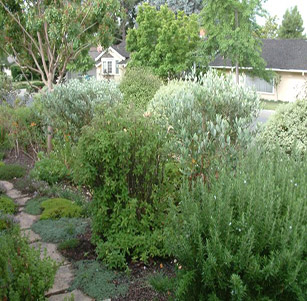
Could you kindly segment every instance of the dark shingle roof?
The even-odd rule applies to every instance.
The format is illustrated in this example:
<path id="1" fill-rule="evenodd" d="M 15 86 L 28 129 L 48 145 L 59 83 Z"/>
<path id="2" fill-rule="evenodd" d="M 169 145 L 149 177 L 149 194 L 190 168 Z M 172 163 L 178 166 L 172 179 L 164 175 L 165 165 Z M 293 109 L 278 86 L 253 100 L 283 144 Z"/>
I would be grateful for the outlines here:
<path id="1" fill-rule="evenodd" d="M 126 47 L 126 41 L 122 41 L 121 43 L 117 45 L 114 45 L 111 47 L 115 50 L 121 55 L 126 58 L 129 58 L 131 53 L 127 52 Z"/>
<path id="2" fill-rule="evenodd" d="M 96 58 L 100 53 L 98 52 L 96 47 L 91 47 L 89 53 L 90 56 L 94 61 Z"/>
<path id="3" fill-rule="evenodd" d="M 307 40 L 301 40 L 289 39 L 285 40 L 271 39 L 264 39 L 262 49 L 262 56 L 267 63 L 267 68 L 275 69 L 294 70 L 307 70 Z M 225 60 L 219 56 L 209 65 L 214 66 L 219 66 L 232 67 L 230 60 Z"/>

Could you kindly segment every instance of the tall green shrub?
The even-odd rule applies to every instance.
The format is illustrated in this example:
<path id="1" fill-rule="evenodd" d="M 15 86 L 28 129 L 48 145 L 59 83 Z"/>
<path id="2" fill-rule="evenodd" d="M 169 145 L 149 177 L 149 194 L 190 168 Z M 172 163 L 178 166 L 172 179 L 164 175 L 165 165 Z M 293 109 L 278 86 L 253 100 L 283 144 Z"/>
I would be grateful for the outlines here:
<path id="1" fill-rule="evenodd" d="M 132 103 L 137 107 L 142 109 L 146 108 L 149 101 L 153 98 L 155 94 L 163 84 L 162 80 L 157 76 L 152 73 L 149 68 L 135 67 L 131 67 L 133 68 L 128 68 L 120 84 L 120 89 L 123 94 L 124 102 L 128 104 Z"/>
<path id="2" fill-rule="evenodd" d="M 168 250 L 178 261 L 176 295 L 178 300 L 306 300 L 306 291 L 307 265 L 306 261 L 307 241 L 306 228 L 307 214 L 306 197 L 307 193 L 306 158 L 302 161 L 277 153 L 272 155 L 252 151 L 240 159 L 235 170 L 228 166 L 220 166 L 219 179 L 208 186 L 199 181 L 193 185 L 183 185 L 177 200 L 178 205 L 171 210 L 165 233 Z"/>
<path id="3" fill-rule="evenodd" d="M 84 128 L 82 136 L 79 140 L 74 175 L 77 182 L 87 186 L 93 190 L 93 221 L 92 228 L 94 241 L 97 245 L 98 258 L 102 258 L 111 266 L 125 267 L 127 257 L 146 261 L 149 256 L 164 256 L 162 228 L 167 202 L 161 198 L 162 191 L 168 180 L 164 174 L 164 166 L 166 159 L 164 152 L 164 143 L 152 119 L 144 117 L 142 112 L 123 106 L 119 106 L 106 112 L 103 116 L 95 118 L 90 127 Z"/>
<path id="4" fill-rule="evenodd" d="M 235 85 L 230 77 L 220 76 L 215 71 L 211 71 L 197 80 L 174 81 L 163 87 L 157 92 L 154 98 L 148 105 L 148 114 L 156 118 L 160 124 L 164 132 L 169 132 L 172 137 L 171 140 L 172 150 L 182 164 L 182 170 L 192 178 L 202 177 L 205 181 L 208 175 L 215 165 L 224 157 L 231 158 L 237 151 L 240 145 L 244 145 L 250 139 L 250 124 L 257 114 L 259 107 L 259 100 L 255 92 L 239 86 Z"/>
<path id="5" fill-rule="evenodd" d="M 307 150 L 307 97 L 306 99 L 297 101 L 283 106 L 273 115 L 265 126 L 262 132 L 260 133 L 257 141 L 261 143 L 268 150 L 273 150 L 276 146 L 282 148 L 286 153 L 290 153 L 294 150 L 302 154 L 306 154 Z"/>

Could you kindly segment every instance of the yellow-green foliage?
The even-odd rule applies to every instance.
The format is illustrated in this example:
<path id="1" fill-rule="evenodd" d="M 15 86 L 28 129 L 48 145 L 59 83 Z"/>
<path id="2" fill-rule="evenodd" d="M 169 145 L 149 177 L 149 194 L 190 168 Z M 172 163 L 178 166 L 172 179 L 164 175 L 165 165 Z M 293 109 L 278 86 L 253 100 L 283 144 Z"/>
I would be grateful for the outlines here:
<path id="1" fill-rule="evenodd" d="M 57 219 L 63 217 L 80 217 L 82 212 L 82 208 L 69 200 L 61 198 L 56 198 L 52 199 L 49 199 L 41 203 L 41 208 L 44 210 L 41 216 L 41 219 Z"/>
<path id="2" fill-rule="evenodd" d="M 0 161 L 0 167 L 4 166 L 6 164 L 4 162 Z"/>
<path id="3" fill-rule="evenodd" d="M 13 200 L 8 197 L 4 195 L 0 195 L 0 211 L 7 214 L 14 214 L 16 210 L 16 206 L 17 207 Z"/>

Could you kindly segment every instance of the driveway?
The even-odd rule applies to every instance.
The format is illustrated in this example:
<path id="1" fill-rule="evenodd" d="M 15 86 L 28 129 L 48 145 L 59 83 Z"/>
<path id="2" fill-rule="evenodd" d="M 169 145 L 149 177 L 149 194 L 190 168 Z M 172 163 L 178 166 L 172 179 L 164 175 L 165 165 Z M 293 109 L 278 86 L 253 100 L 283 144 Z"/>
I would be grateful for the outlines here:
<path id="1" fill-rule="evenodd" d="M 256 118 L 256 122 L 260 122 L 263 123 L 267 122 L 271 115 L 275 113 L 275 111 L 273 110 L 261 110 L 259 115 L 257 119 Z"/>

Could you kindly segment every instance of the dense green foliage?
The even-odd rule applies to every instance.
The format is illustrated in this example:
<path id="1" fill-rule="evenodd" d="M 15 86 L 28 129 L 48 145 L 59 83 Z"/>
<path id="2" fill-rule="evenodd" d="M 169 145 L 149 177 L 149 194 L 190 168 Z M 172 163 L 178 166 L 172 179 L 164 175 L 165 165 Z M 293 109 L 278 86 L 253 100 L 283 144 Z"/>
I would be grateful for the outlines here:
<path id="1" fill-rule="evenodd" d="M 43 241 L 48 242 L 57 243 L 75 238 L 80 234 L 84 234 L 86 230 L 89 225 L 89 221 L 85 219 L 75 218 L 63 218 L 56 220 L 41 220 L 32 225 L 32 230 L 41 236 Z"/>
<path id="2" fill-rule="evenodd" d="M 42 212 L 41 203 L 49 198 L 45 197 L 37 197 L 32 199 L 31 199 L 28 201 L 26 203 L 25 209 L 24 209 L 26 213 L 33 215 L 40 215 Z"/>
<path id="3" fill-rule="evenodd" d="M 198 82 L 194 81 L 174 81 L 163 87 L 157 92 L 153 100 L 149 103 L 148 110 L 148 114 L 152 115 L 161 126 L 163 132 L 169 132 L 169 141 L 173 154 L 181 164 L 181 168 L 191 179 L 201 177 L 206 181 L 208 175 L 217 172 L 218 165 L 223 158 L 230 160 L 235 156 L 239 147 L 245 145 L 251 137 L 250 130 L 250 124 L 258 113 L 259 105 L 259 100 L 256 93 L 234 84 L 230 77 L 220 76 L 215 72 L 209 72 L 204 76 L 199 78 Z"/>
<path id="4" fill-rule="evenodd" d="M 167 158 L 164 153 L 164 141 L 152 119 L 143 116 L 143 112 L 135 109 L 119 105 L 117 108 L 106 111 L 104 115 L 95 119 L 91 126 L 84 128 L 83 134 L 79 141 L 76 164 L 74 172 L 75 180 L 79 183 L 87 186 L 93 190 L 93 239 L 97 246 L 97 251 L 99 258 L 103 258 L 108 265 L 122 267 L 126 266 L 126 256 L 145 261 L 151 256 L 159 256 L 164 255 L 163 245 L 162 226 L 165 215 L 164 211 L 167 207 L 167 202 L 162 197 L 166 189 L 175 189 L 165 174 L 164 166 Z"/>
<path id="5" fill-rule="evenodd" d="M 88 80 L 85 79 L 81 80 L 75 79 L 54 87 L 53 91 L 48 93 L 42 97 L 43 115 L 48 125 L 54 126 L 54 132 L 59 132 L 61 141 L 63 140 L 63 136 L 70 136 L 73 142 L 78 139 L 82 127 L 89 124 L 94 116 L 97 105 L 103 105 L 110 106 L 116 104 L 121 101 L 122 96 L 115 82 L 101 80 L 99 81 L 93 78 Z"/>
<path id="6" fill-rule="evenodd" d="M 139 27 L 128 30 L 127 41 L 127 50 L 131 52 L 131 57 L 129 65 L 136 66 L 150 67 L 158 75 L 165 78 L 176 76 L 192 68 L 193 62 L 190 58 L 190 53 L 195 50 L 199 39 L 199 27 L 196 15 L 186 16 L 182 11 L 176 14 L 165 5 L 159 10 L 146 3 L 139 7 L 138 15 L 136 21 Z"/>
<path id="7" fill-rule="evenodd" d="M 282 23 L 278 30 L 278 38 L 285 39 L 302 39 L 307 37 L 304 34 L 303 20 L 301 15 L 298 10 L 297 6 L 295 6 L 290 9 L 291 10 L 287 9 L 283 17 Z"/>
<path id="8" fill-rule="evenodd" d="M 59 243 L 57 248 L 60 250 L 74 249 L 78 247 L 80 243 L 81 242 L 77 239 L 75 238 L 71 238 L 73 239 L 66 240 Z"/>
<path id="9" fill-rule="evenodd" d="M 149 4 L 152 5 L 157 6 L 155 7 L 160 8 L 161 6 L 166 4 L 168 7 L 174 11 L 183 11 L 188 15 L 195 13 L 199 13 L 201 10 L 203 6 L 203 0 L 148 0 Z"/>
<path id="10" fill-rule="evenodd" d="M 123 78 L 120 84 L 120 89 L 123 94 L 123 98 L 125 103 L 129 104 L 133 104 L 139 108 L 145 109 L 148 103 L 154 96 L 157 91 L 161 86 L 163 84 L 162 80 L 151 72 L 150 69 L 138 67 L 133 67 L 127 69 Z"/>
<path id="11" fill-rule="evenodd" d="M 4 195 L 1 195 L 0 193 L 0 212 L 7 214 L 14 214 L 16 212 L 17 206 L 12 199 Z"/>
<path id="12" fill-rule="evenodd" d="M 289 153 L 292 151 L 297 151 L 302 154 L 307 154 L 307 100 L 297 100 L 296 102 L 287 104 L 283 106 L 272 116 L 268 122 L 264 127 L 263 131 L 259 135 L 257 141 L 261 142 L 265 149 L 272 150 L 278 146 L 282 148 L 285 152 Z"/>
<path id="13" fill-rule="evenodd" d="M 21 237 L 18 227 L 13 227 L 12 229 L 0 232 L 0 296 L 1 300 L 24 300 L 28 301 L 33 300 L 44 300 L 45 292 L 52 287 L 56 270 L 56 264 L 50 258 L 40 259 L 40 251 L 30 247 L 26 238 Z"/>
<path id="14" fill-rule="evenodd" d="M 11 180 L 15 178 L 23 177 L 25 175 L 26 171 L 26 170 L 23 166 L 15 164 L 10 164 L 6 165 L 0 166 L 0 180 Z"/>
<path id="15" fill-rule="evenodd" d="M 259 27 L 258 33 L 260 38 L 265 39 L 276 39 L 278 35 L 278 30 L 277 15 L 273 16 L 268 15 L 266 18 L 265 24 L 263 26 Z"/>
<path id="16" fill-rule="evenodd" d="M 240 157 L 236 169 L 221 164 L 218 180 L 207 186 L 200 181 L 191 186 L 186 184 L 182 186 L 179 199 L 175 199 L 178 205 L 171 210 L 168 225 L 165 232 L 168 249 L 178 261 L 180 266 L 177 275 L 176 295 L 178 300 L 306 300 L 306 269 L 306 231 L 307 209 L 306 204 L 307 182 L 306 171 L 307 165 L 306 156 L 303 161 L 277 153 L 270 155 L 264 152 L 252 151 Z"/>
<path id="17" fill-rule="evenodd" d="M 103 266 L 97 261 L 79 261 L 74 265 L 76 272 L 74 280 L 72 285 L 70 289 L 80 289 L 89 296 L 98 300 L 103 300 L 120 296 L 124 296 L 128 290 L 128 286 L 126 277 L 117 272 L 107 269 Z"/>
<path id="18" fill-rule="evenodd" d="M 246 67 L 251 67 L 253 73 L 261 77 L 268 79 L 268 74 L 265 70 L 266 63 L 261 55 L 262 47 L 260 38 L 254 33 L 256 28 L 256 16 L 262 14 L 262 4 L 263 0 L 244 1 L 234 0 L 226 0 L 222 1 L 210 0 L 206 0 L 204 7 L 201 13 L 201 22 L 206 31 L 205 53 L 211 54 L 213 58 L 218 54 L 224 58 L 230 60 L 233 66 Z"/>
<path id="19" fill-rule="evenodd" d="M 82 213 L 82 208 L 71 201 L 66 199 L 58 198 L 52 198 L 54 199 L 49 199 L 42 202 L 41 204 L 41 208 L 43 208 L 43 211 L 40 218 L 41 220 L 48 219 L 57 219 L 66 217 L 69 218 L 75 217 L 80 217 Z"/>

